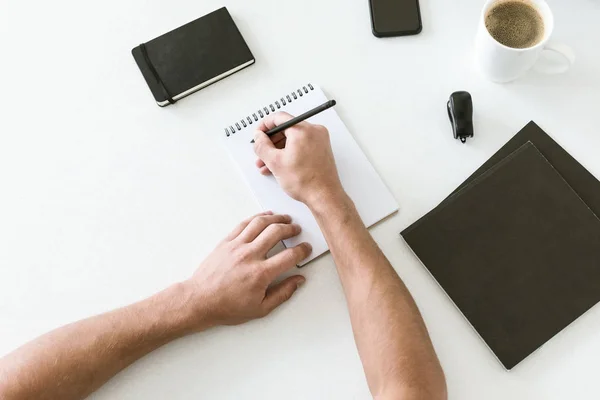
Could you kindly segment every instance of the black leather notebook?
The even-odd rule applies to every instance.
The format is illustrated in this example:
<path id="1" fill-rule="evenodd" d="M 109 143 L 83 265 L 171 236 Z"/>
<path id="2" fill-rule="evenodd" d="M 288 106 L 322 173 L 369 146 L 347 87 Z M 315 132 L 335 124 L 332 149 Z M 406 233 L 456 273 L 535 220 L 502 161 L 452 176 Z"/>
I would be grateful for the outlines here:
<path id="1" fill-rule="evenodd" d="M 599 301 L 600 293 L 600 219 L 535 145 L 528 141 L 494 165 L 481 167 L 483 172 L 475 174 L 451 196 L 427 215 L 402 233 L 407 243 L 505 367 L 511 369 Z M 575 182 L 590 174 L 574 160 L 557 151 L 555 142 L 542 139 L 565 170 L 574 173 Z M 571 171 L 574 162 L 580 166 Z"/>
<path id="2" fill-rule="evenodd" d="M 226 77 L 254 63 L 255 59 L 227 9 L 224 7 L 132 49 L 132 54 L 158 105 L 165 106 Z"/>

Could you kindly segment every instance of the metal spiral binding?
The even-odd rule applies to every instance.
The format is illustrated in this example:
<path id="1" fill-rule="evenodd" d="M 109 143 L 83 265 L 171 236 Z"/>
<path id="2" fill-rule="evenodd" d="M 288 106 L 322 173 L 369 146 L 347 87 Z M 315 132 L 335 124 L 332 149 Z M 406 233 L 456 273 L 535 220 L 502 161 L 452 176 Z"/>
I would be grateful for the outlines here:
<path id="1" fill-rule="evenodd" d="M 225 133 L 227 137 L 237 132 L 238 132 L 268 115 L 272 112 L 275 112 L 288 104 L 293 102 L 314 89 L 313 85 L 309 83 L 301 88 L 294 91 L 287 95 L 260 109 L 248 116 L 247 116 L 225 128 Z"/>

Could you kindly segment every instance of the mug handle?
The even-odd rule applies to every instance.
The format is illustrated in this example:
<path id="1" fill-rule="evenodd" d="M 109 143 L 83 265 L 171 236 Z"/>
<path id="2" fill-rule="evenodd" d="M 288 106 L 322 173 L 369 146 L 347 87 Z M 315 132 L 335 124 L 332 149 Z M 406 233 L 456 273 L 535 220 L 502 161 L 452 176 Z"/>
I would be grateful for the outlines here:
<path id="1" fill-rule="evenodd" d="M 558 74 L 566 72 L 570 69 L 575 61 L 575 55 L 572 49 L 568 46 L 563 44 L 557 43 L 549 43 L 544 46 L 542 51 L 546 52 L 550 52 L 558 54 L 563 58 L 565 62 L 560 65 L 541 65 L 538 62 L 533 68 L 538 72 L 549 74 Z"/>

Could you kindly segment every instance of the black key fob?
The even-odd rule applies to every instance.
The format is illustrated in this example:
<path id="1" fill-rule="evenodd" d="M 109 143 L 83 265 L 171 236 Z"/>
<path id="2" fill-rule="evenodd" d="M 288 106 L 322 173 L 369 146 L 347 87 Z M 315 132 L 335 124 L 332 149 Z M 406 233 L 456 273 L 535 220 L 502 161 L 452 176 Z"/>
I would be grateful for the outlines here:
<path id="1" fill-rule="evenodd" d="M 471 95 L 465 91 L 459 91 L 451 94 L 450 98 L 447 104 L 447 109 L 450 121 L 452 126 L 454 138 L 459 140 L 463 143 L 465 143 L 467 139 L 474 136 L 473 121 L 473 108 Z"/>

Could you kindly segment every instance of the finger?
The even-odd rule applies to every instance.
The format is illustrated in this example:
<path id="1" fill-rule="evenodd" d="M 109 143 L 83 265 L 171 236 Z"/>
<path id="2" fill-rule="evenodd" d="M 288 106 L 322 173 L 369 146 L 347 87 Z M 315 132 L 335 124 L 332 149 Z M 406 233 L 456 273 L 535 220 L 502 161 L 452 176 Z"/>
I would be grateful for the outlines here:
<path id="1" fill-rule="evenodd" d="M 266 256 L 271 249 L 281 241 L 298 235 L 301 231 L 300 225 L 296 224 L 271 224 L 263 230 L 253 242 L 256 247 Z"/>
<path id="2" fill-rule="evenodd" d="M 291 224 L 291 217 L 288 215 L 281 215 L 278 214 L 274 215 L 268 215 L 258 216 L 253 219 L 236 238 L 244 242 L 249 243 L 255 240 L 259 235 L 262 232 L 271 224 Z"/>
<path id="3" fill-rule="evenodd" d="M 270 137 L 271 141 L 272 141 L 276 148 L 280 149 L 285 147 L 286 136 L 281 132 L 277 134 Z M 258 168 L 262 168 L 265 164 L 263 160 L 259 158 L 258 158 L 255 163 Z"/>
<path id="4" fill-rule="evenodd" d="M 285 148 L 287 142 L 287 138 L 284 138 L 284 139 L 275 143 L 274 144 L 277 149 L 281 149 Z"/>
<path id="5" fill-rule="evenodd" d="M 265 166 L 259 169 L 259 173 L 265 176 L 272 175 L 272 172 L 268 169 L 269 168 Z"/>
<path id="6" fill-rule="evenodd" d="M 292 120 L 293 116 L 285 112 L 276 112 L 278 113 L 271 114 L 267 116 L 263 119 L 259 125 L 258 129 L 265 132 L 276 127 L 287 121 Z"/>
<path id="7" fill-rule="evenodd" d="M 290 277 L 275 285 L 267 289 L 266 295 L 262 303 L 264 315 L 268 314 L 276 308 L 291 298 L 295 291 L 305 282 L 305 277 L 298 275 Z"/>
<path id="8" fill-rule="evenodd" d="M 274 144 L 270 139 L 264 132 L 260 130 L 256 130 L 254 137 L 254 150 L 256 155 L 267 164 L 273 158 L 277 150 Z"/>
<path id="9" fill-rule="evenodd" d="M 244 220 L 235 227 L 225 238 L 226 241 L 230 241 L 236 238 L 248 225 L 254 218 L 261 216 L 267 215 L 271 215 L 274 213 L 271 211 L 267 211 L 260 213 L 250 217 Z"/>
<path id="10" fill-rule="evenodd" d="M 272 174 L 268 167 L 265 164 L 261 159 L 257 159 L 255 163 L 255 164 L 259 170 L 259 173 L 266 176 Z"/>
<path id="11" fill-rule="evenodd" d="M 304 242 L 297 246 L 289 248 L 267 259 L 265 264 L 267 271 L 268 269 L 274 278 L 278 276 L 284 272 L 293 268 L 310 255 L 312 251 L 312 246 L 308 243 Z"/>
<path id="12" fill-rule="evenodd" d="M 261 159 L 257 159 L 255 163 L 259 171 L 262 175 L 271 175 L 272 173 L 269 169 Z"/>
<path id="13" fill-rule="evenodd" d="M 279 143 L 281 141 L 286 139 L 284 132 L 280 132 L 270 137 L 271 141 L 275 144 Z"/>

